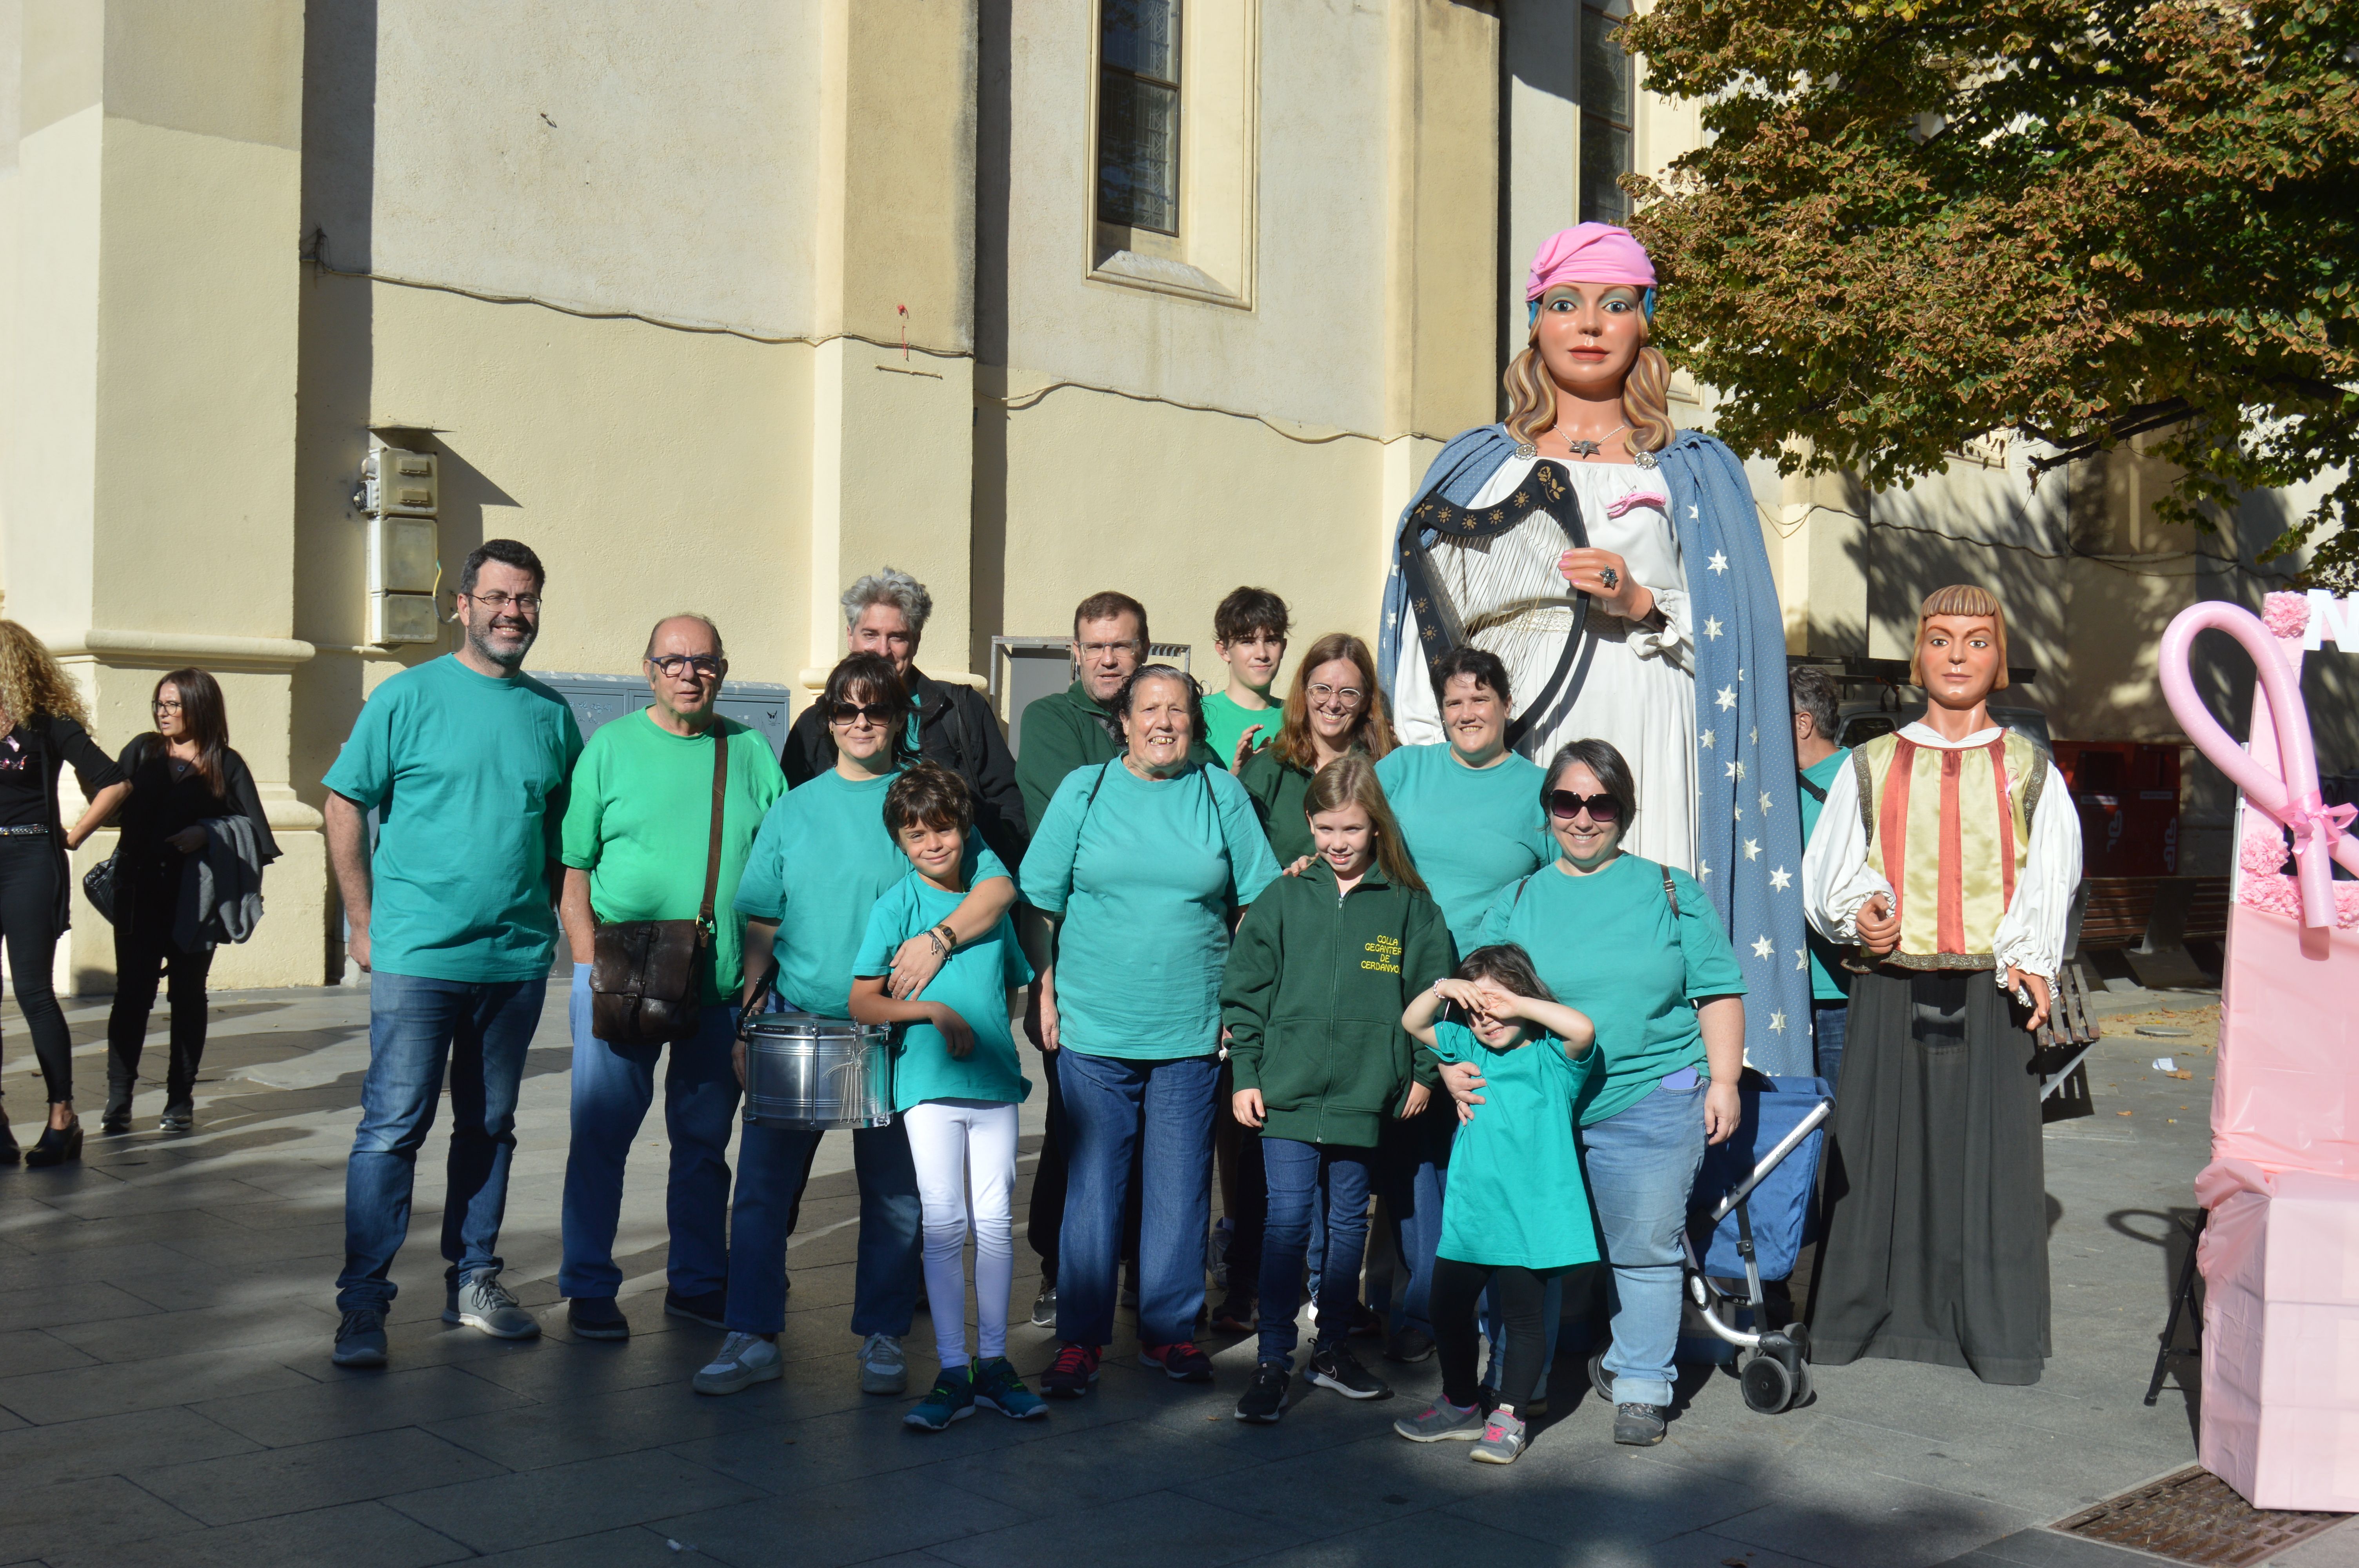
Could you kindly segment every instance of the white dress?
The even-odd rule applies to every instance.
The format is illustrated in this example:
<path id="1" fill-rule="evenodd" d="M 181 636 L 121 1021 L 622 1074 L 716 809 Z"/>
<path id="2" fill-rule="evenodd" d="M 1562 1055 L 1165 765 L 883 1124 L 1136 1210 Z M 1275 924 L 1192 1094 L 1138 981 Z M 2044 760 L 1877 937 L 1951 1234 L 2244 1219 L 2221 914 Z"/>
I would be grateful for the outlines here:
<path id="1" fill-rule="evenodd" d="M 1555 460 L 1571 473 L 1590 545 L 1623 556 L 1632 577 L 1651 590 L 1667 624 L 1659 633 L 1605 613 L 1593 602 L 1574 666 L 1578 688 L 1543 715 L 1526 711 L 1557 666 L 1572 622 L 1571 608 L 1532 609 L 1473 634 L 1471 642 L 1498 654 L 1506 665 L 1517 715 L 1530 721 L 1517 750 L 1545 766 L 1560 745 L 1593 737 L 1612 742 L 1633 769 L 1639 807 L 1623 843 L 1629 851 L 1692 874 L 1696 871 L 1697 751 L 1693 653 L 1685 575 L 1661 471 L 1630 465 L 1579 464 Z M 1525 598 L 1566 596 L 1570 591 L 1556 565 L 1566 547 L 1562 534 L 1547 515 L 1538 514 L 1494 539 L 1470 543 L 1442 541 L 1432 551 L 1433 568 L 1469 624 L 1484 610 Z M 1402 742 L 1421 745 L 1445 740 L 1418 636 L 1405 633 L 1395 677 L 1396 725 Z M 1471 506 L 1489 507 L 1509 498 L 1539 460 L 1509 459 L 1482 488 Z"/>

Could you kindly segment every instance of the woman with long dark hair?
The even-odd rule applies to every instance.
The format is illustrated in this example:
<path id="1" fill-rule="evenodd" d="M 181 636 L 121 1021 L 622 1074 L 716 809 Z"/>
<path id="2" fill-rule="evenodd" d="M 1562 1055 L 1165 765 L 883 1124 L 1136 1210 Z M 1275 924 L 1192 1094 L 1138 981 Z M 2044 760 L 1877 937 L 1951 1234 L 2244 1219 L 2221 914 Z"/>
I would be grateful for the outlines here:
<path id="1" fill-rule="evenodd" d="M 72 1108 L 71 1033 L 51 986 L 56 945 L 71 923 L 69 853 L 108 818 L 127 789 L 115 764 L 88 736 L 84 703 L 40 640 L 16 622 L 0 620 L 0 939 L 5 939 L 14 990 L 40 1064 L 49 1103 L 44 1135 L 23 1157 L 27 1165 L 45 1166 L 80 1158 L 83 1132 Z M 71 762 L 89 804 L 71 830 L 63 827 L 59 792 L 60 772 Z M 16 1162 L 18 1147 L 0 1115 L 0 1165 Z"/>
<path id="2" fill-rule="evenodd" d="M 144 1039 L 160 980 L 168 975 L 170 1046 L 161 1130 L 188 1131 L 192 1125 L 192 1090 L 207 1035 L 206 984 L 213 946 L 201 939 L 187 946 L 175 937 L 183 881 L 210 842 L 207 822 L 241 816 L 251 827 L 259 863 L 266 865 L 279 856 L 247 764 L 229 745 L 224 699 L 217 680 L 202 669 L 182 667 L 162 676 L 150 697 L 155 730 L 133 739 L 117 762 L 131 792 L 123 808 L 115 877 L 116 992 L 109 1018 L 109 1094 L 101 1131 L 128 1131 Z"/>

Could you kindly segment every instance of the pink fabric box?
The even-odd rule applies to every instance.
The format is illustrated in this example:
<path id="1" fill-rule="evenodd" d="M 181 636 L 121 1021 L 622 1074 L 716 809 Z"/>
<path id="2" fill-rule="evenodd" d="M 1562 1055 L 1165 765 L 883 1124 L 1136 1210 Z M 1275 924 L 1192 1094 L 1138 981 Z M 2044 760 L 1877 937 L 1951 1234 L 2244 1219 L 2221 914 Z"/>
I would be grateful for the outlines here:
<path id="1" fill-rule="evenodd" d="M 2197 1196 L 2211 1212 L 2199 1249 L 2199 1265 L 2206 1282 L 2200 1460 L 2258 1509 L 2359 1512 L 2359 1181 L 2302 1171 L 2268 1172 L 2248 1161 L 2223 1160 L 2208 1167 L 2197 1182 Z"/>
<path id="2" fill-rule="evenodd" d="M 2359 1179 L 2359 930 L 2305 930 L 2290 916 L 2240 903 L 2231 905 L 2212 1120 L 2214 1159 L 2248 1161 L 2272 1171 L 2304 1171 Z"/>

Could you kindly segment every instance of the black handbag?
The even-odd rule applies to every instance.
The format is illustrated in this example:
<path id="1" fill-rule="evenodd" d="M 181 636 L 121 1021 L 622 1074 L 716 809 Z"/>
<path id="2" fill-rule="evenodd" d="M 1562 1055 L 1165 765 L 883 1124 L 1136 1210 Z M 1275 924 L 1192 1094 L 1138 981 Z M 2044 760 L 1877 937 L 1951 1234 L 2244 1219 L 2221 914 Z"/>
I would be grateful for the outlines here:
<path id="1" fill-rule="evenodd" d="M 118 865 L 121 850 L 119 841 L 117 848 L 104 860 L 94 865 L 83 875 L 82 885 L 86 899 L 98 913 L 112 925 L 118 924 L 115 914 Z"/>
<path id="2" fill-rule="evenodd" d="M 727 737 L 717 715 L 712 728 L 715 749 L 707 868 L 700 913 L 696 919 L 600 923 L 595 929 L 592 977 L 593 1036 L 614 1046 L 645 1046 L 684 1042 L 695 1036 L 701 1023 L 701 998 L 698 982 L 698 957 L 712 941 L 727 771 Z"/>

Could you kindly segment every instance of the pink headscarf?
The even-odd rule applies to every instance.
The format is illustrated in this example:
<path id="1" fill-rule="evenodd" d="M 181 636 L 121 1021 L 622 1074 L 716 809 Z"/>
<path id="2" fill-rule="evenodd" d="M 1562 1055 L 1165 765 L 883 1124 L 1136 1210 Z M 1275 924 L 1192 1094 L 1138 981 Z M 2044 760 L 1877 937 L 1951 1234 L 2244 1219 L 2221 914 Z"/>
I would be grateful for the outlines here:
<path id="1" fill-rule="evenodd" d="M 1585 222 L 1556 233 L 1542 244 L 1531 264 L 1527 290 L 1527 301 L 1538 301 L 1549 287 L 1566 281 L 1625 285 L 1651 290 L 1658 279 L 1646 251 L 1626 229 L 1597 222 Z"/>

